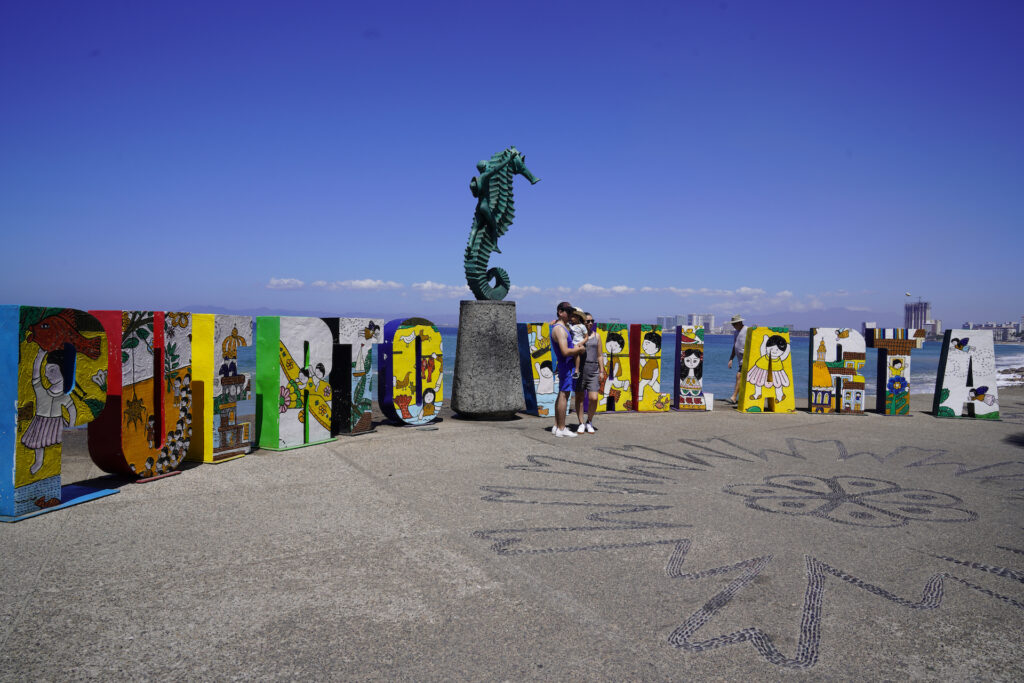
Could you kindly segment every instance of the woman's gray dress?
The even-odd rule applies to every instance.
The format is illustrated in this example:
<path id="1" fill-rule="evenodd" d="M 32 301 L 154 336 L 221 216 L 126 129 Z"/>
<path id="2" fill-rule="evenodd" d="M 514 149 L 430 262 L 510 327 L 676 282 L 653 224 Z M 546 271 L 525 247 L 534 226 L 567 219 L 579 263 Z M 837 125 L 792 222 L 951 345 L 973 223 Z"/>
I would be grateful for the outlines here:
<path id="1" fill-rule="evenodd" d="M 576 383 L 575 390 L 578 392 L 596 392 L 600 390 L 599 385 L 599 377 L 600 369 L 599 365 L 600 349 L 600 337 L 596 333 L 585 342 L 585 346 L 586 350 L 580 368 L 580 375 Z"/>

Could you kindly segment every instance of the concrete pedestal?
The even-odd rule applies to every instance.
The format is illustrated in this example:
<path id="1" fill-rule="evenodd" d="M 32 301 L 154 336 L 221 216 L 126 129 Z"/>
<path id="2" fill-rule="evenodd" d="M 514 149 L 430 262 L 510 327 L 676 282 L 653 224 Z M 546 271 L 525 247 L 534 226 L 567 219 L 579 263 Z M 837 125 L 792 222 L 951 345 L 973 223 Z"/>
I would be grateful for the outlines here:
<path id="1" fill-rule="evenodd" d="M 510 419 L 516 412 L 526 410 L 519 365 L 515 303 L 510 301 L 465 301 L 460 301 L 460 316 L 452 395 L 452 409 L 461 416 L 473 419 Z"/>

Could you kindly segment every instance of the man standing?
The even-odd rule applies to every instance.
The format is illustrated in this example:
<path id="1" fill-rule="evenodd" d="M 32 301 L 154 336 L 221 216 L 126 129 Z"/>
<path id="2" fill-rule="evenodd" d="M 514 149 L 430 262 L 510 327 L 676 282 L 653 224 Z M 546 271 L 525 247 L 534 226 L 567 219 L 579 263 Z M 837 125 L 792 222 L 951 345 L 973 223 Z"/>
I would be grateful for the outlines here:
<path id="1" fill-rule="evenodd" d="M 557 308 L 557 320 L 551 329 L 551 342 L 556 360 L 556 367 L 558 375 L 559 392 L 555 404 L 555 426 L 551 432 L 557 437 L 573 437 L 577 436 L 576 432 L 568 429 L 565 423 L 569 395 L 573 389 L 574 358 L 585 351 L 585 346 L 581 345 L 574 348 L 568 322 L 575 309 L 569 302 L 560 302 Z"/>
<path id="2" fill-rule="evenodd" d="M 736 377 L 734 390 L 731 396 L 728 400 L 731 404 L 736 404 L 740 390 L 742 365 L 745 347 L 746 335 L 747 328 L 741 315 L 737 314 L 732 316 L 731 321 L 734 331 L 733 349 L 729 359 L 727 367 L 731 369 L 734 357 L 737 363 L 736 372 Z"/>

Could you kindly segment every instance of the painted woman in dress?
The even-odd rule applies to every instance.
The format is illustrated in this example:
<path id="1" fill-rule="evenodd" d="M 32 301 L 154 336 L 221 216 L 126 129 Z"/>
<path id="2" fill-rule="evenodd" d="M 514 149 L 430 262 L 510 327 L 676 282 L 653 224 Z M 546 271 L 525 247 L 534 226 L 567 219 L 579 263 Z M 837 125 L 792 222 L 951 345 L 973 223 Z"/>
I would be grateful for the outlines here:
<path id="1" fill-rule="evenodd" d="M 21 440 L 22 444 L 35 452 L 35 460 L 30 469 L 30 474 L 35 475 L 42 467 L 46 448 L 61 443 L 64 427 L 75 424 L 77 412 L 71 396 L 65 392 L 65 385 L 73 385 L 73 364 L 69 376 L 67 376 L 68 365 L 63 350 L 57 350 L 49 352 L 39 349 L 33 364 L 32 384 L 35 395 L 35 413 L 29 426 Z M 68 411 L 68 420 L 63 419 L 62 407 Z M 50 387 L 44 387 L 42 381 L 44 375 Z"/>
<path id="2" fill-rule="evenodd" d="M 785 338 L 780 335 L 763 335 L 760 349 L 760 356 L 750 369 L 747 375 L 747 381 L 754 385 L 754 392 L 750 398 L 754 400 L 760 399 L 763 388 L 775 389 L 776 400 L 781 403 L 785 399 L 784 388 L 790 386 L 790 379 L 783 367 L 784 361 L 789 357 L 791 349 Z"/>
<path id="3" fill-rule="evenodd" d="M 698 349 L 691 348 L 684 351 L 682 359 L 682 364 L 684 369 L 682 378 L 679 387 L 681 395 L 689 397 L 694 397 L 702 395 L 702 385 L 703 353 Z"/>

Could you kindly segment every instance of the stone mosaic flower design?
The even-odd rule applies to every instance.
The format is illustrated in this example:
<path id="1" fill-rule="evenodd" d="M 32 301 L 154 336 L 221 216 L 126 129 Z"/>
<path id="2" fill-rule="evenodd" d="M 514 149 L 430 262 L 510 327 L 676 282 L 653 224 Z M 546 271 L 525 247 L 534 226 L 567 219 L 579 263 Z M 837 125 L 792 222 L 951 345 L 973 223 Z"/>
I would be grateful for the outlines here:
<path id="1" fill-rule="evenodd" d="M 977 514 L 961 507 L 964 501 L 950 494 L 920 489 L 905 489 L 895 482 L 854 476 L 819 477 L 803 475 L 775 475 L 766 477 L 763 484 L 742 484 L 727 486 L 724 492 L 744 498 L 747 507 L 766 512 L 794 515 L 810 515 L 843 524 L 872 527 L 902 527 L 910 522 L 967 522 L 977 520 Z"/>

